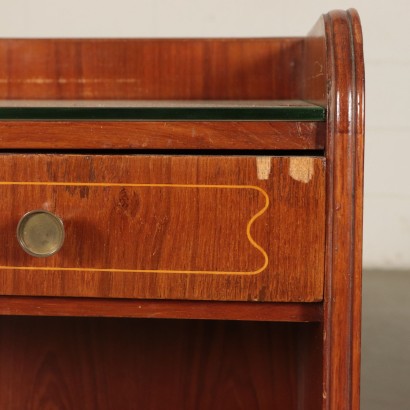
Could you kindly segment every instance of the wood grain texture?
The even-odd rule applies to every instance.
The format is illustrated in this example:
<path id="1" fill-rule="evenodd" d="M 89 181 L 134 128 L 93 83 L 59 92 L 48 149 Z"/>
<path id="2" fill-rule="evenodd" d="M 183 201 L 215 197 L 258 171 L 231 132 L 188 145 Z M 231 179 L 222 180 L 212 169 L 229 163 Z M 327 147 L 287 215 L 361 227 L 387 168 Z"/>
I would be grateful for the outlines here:
<path id="1" fill-rule="evenodd" d="M 298 322 L 323 322 L 323 316 L 322 303 L 262 303 L 228 302 L 153 300 L 107 299 L 89 298 L 37 297 L 0 296 L 0 315 L 23 316 L 58 316 L 81 317 L 110 317 L 133 318 L 197 319 L 271 321 Z"/>
<path id="2" fill-rule="evenodd" d="M 298 38 L 278 39 L 112 39 L 87 40 L 75 39 L 41 39 L 37 40 L 7 39 L 0 40 L 0 99 L 6 99 L 284 99 L 297 99 L 299 92 L 298 74 L 303 48 L 303 39 Z"/>
<path id="3" fill-rule="evenodd" d="M 185 410 L 196 409 L 244 409 L 260 409 L 315 410 L 314 401 L 302 402 L 304 385 L 299 376 L 303 367 L 315 353 L 317 346 L 305 342 L 304 334 L 315 334 L 318 325 L 306 324 L 200 321 L 45 318 L 4 318 L 0 318 L 0 407 L 5 410 L 17 410 L 29 408 L 33 410 L 54 409 L 68 410 L 81 408 L 102 410 L 115 409 Z"/>
<path id="4" fill-rule="evenodd" d="M 275 122 L 243 121 L 239 122 L 225 121 L 214 122 L 206 121 L 172 121 L 167 122 L 125 121 L 74 121 L 70 122 L 56 121 L 0 121 L 0 148 L 7 149 L 135 149 L 143 150 L 156 149 L 178 150 L 183 149 L 223 149 L 246 150 L 323 150 L 325 145 L 326 129 L 326 124 L 322 122 Z"/>
<path id="5" fill-rule="evenodd" d="M 2 194 L 1 213 L 9 216 L 4 220 L 0 235 L 5 246 L 0 251 L 1 293 L 5 295 L 72 296 L 213 300 L 236 300 L 292 302 L 321 300 L 323 291 L 324 235 L 324 162 L 322 158 L 300 157 L 256 157 L 99 155 L 10 154 L 1 156 L 2 165 L 0 189 Z M 60 216 L 65 224 L 66 236 L 64 246 L 57 254 L 47 258 L 36 258 L 24 253 L 15 237 L 16 225 L 23 214 L 34 209 L 45 209 Z"/>
<path id="6" fill-rule="evenodd" d="M 327 220 L 325 308 L 325 326 L 324 330 L 326 335 L 325 350 L 326 409 L 359 409 L 360 348 L 361 284 L 362 222 L 363 190 L 364 105 L 364 73 L 361 28 L 356 10 L 331 12 L 324 17 L 327 42 L 327 64 L 329 68 L 330 88 L 328 96 L 329 109 L 327 151 Z"/>
<path id="7" fill-rule="evenodd" d="M 78 402 L 91 409 L 144 408 L 163 409 L 258 409 L 357 410 L 359 406 L 364 97 L 364 75 L 361 27 L 356 10 L 332 12 L 322 17 L 306 38 L 219 40 L 0 40 L 0 99 L 304 99 L 327 107 L 327 123 L 289 122 L 52 122 L 0 122 L 0 149 L 90 149 L 90 156 L 27 154 L 1 155 L 0 181 L 154 183 L 255 185 L 268 193 L 270 207 L 252 223 L 252 235 L 270 257 L 268 267 L 257 275 L 224 275 L 111 272 L 109 263 L 153 263 L 152 259 L 120 249 L 119 253 L 110 251 L 113 242 L 136 243 L 131 238 L 133 214 L 145 217 L 155 229 L 154 235 L 144 227 L 141 231 L 152 255 L 163 255 L 154 263 L 206 267 L 217 268 L 221 251 L 229 255 L 221 263 L 227 270 L 255 268 L 261 253 L 247 241 L 230 240 L 232 232 L 246 232 L 239 220 L 264 206 L 260 191 L 212 195 L 212 201 L 198 195 L 195 210 L 187 215 L 188 194 L 180 193 L 173 199 L 163 191 L 135 195 L 133 189 L 97 191 L 103 187 L 2 185 L 1 264 L 22 262 L 41 266 L 20 251 L 15 240 L 15 227 L 24 210 L 43 207 L 63 215 L 69 235 L 69 263 L 105 266 L 108 272 L 57 271 L 58 266 L 69 266 L 62 252 L 46 262 L 52 271 L 0 270 L 0 315 L 112 316 L 118 319 L 80 318 L 0 317 L 0 409 L 78 408 Z M 94 156 L 98 149 L 173 150 L 324 150 L 324 157 L 270 157 L 186 156 Z M 192 225 L 208 227 L 197 236 L 166 216 L 198 218 Z M 215 222 L 230 212 L 222 231 L 216 233 Z M 172 225 L 180 235 L 170 244 L 167 228 Z M 200 218 L 203 203 L 212 211 L 206 218 Z M 154 251 L 155 242 L 167 247 L 163 253 Z M 184 204 L 178 212 L 170 212 L 172 203 Z M 152 211 L 144 205 L 149 198 L 157 205 Z M 262 323 L 266 321 L 315 322 L 311 323 Z M 188 259 L 182 255 L 187 244 L 191 251 Z M 216 321 L 184 320 L 180 319 L 235 319 Z M 91 238 L 91 251 L 82 238 Z M 210 237 L 219 237 L 220 242 L 209 242 Z M 123 238 L 114 233 L 120 226 Z M 150 318 L 128 320 L 117 317 Z"/>

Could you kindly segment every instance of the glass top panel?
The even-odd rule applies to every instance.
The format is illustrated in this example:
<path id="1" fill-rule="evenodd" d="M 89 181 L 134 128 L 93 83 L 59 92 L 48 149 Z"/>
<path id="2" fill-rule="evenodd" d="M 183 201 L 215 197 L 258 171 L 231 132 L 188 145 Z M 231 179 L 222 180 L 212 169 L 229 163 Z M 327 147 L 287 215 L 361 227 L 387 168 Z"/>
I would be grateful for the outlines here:
<path id="1" fill-rule="evenodd" d="M 325 108 L 299 100 L 245 100 L 241 101 L 235 100 L 230 101 L 214 100 L 168 101 L 112 100 L 78 100 L 74 101 L 66 100 L 0 100 L 0 120 L 90 120 L 101 121 L 105 120 L 154 121 L 190 120 L 195 121 L 205 120 L 210 121 L 220 120 L 231 121 L 324 121 L 326 114 Z"/>

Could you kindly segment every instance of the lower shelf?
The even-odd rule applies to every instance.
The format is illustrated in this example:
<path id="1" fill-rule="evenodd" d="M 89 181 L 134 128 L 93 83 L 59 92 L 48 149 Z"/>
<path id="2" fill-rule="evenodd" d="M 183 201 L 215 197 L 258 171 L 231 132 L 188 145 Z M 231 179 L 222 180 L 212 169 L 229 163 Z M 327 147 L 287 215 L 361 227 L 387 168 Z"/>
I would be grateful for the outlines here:
<path id="1" fill-rule="evenodd" d="M 321 322 L 323 317 L 323 303 L 267 303 L 189 301 L 112 299 L 84 298 L 29 297 L 17 296 L 0 296 L 0 315 L 33 316 L 64 316 L 87 317 L 117 317 L 140 318 L 199 319 L 269 321 L 300 322 Z"/>
<path id="2" fill-rule="evenodd" d="M 49 408 L 67 409 L 134 409 L 171 410 L 210 409 L 214 410 L 247 409 L 318 410 L 322 405 L 322 331 L 320 323 L 283 323 L 191 320 L 28 317 L 0 317 L 0 409 L 18 409 L 29 408 L 33 410 Z"/>

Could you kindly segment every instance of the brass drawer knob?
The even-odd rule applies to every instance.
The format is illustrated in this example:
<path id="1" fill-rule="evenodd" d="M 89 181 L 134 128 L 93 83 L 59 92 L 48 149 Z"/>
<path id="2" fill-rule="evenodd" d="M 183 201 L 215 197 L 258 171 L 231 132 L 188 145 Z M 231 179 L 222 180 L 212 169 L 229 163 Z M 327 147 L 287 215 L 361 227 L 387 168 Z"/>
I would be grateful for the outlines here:
<path id="1" fill-rule="evenodd" d="M 38 257 L 46 257 L 55 254 L 63 245 L 65 235 L 63 222 L 59 217 L 50 212 L 43 210 L 34 210 L 25 214 L 20 220 L 17 227 L 17 238 L 24 251 L 33 256 Z"/>

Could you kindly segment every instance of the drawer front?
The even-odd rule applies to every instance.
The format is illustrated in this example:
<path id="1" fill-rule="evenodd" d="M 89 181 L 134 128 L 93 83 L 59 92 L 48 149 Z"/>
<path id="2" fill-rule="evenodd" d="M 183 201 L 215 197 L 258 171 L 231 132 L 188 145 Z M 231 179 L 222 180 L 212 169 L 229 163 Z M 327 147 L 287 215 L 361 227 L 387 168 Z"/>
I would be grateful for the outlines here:
<path id="1" fill-rule="evenodd" d="M 89 155 L 8 154 L 0 156 L 1 163 L 0 180 L 2 221 L 0 259 L 0 293 L 6 295 L 31 295 L 208 300 L 297 301 L 317 301 L 322 299 L 324 268 L 325 178 L 325 163 L 323 158 L 302 157 Z M 46 210 L 58 216 L 64 222 L 64 244 L 54 255 L 37 258 L 25 252 L 17 239 L 16 230 L 21 217 L 32 210 Z"/>

